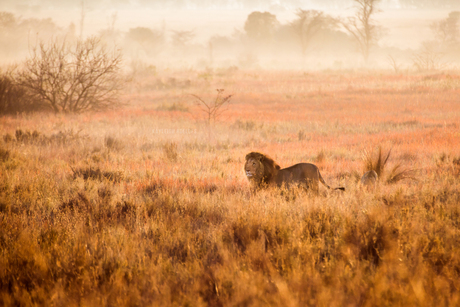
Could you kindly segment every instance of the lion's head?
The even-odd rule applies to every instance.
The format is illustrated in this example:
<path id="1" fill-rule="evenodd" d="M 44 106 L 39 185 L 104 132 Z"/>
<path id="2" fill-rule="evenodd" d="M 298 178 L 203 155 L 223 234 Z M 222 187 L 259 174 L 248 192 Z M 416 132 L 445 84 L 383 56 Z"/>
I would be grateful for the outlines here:
<path id="1" fill-rule="evenodd" d="M 264 184 L 268 184 L 271 179 L 275 177 L 280 167 L 273 159 L 263 154 L 256 152 L 252 152 L 246 155 L 246 161 L 244 167 L 245 172 L 248 180 L 258 186 Z"/>

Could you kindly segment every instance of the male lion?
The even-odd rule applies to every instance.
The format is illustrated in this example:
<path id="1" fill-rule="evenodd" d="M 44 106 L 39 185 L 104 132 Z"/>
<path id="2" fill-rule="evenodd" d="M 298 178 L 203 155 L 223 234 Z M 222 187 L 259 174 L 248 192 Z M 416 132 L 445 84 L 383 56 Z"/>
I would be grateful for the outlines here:
<path id="1" fill-rule="evenodd" d="M 294 185 L 298 185 L 310 190 L 317 194 L 319 191 L 319 181 L 329 189 L 331 189 L 331 187 L 327 185 L 321 175 L 317 166 L 309 163 L 301 163 L 282 169 L 280 167 L 273 159 L 259 152 L 251 152 L 245 156 L 246 161 L 244 167 L 249 182 L 256 188 L 261 188 L 273 185 L 280 187 L 284 184 L 287 187 Z M 345 190 L 343 187 L 333 188 L 336 189 Z"/>

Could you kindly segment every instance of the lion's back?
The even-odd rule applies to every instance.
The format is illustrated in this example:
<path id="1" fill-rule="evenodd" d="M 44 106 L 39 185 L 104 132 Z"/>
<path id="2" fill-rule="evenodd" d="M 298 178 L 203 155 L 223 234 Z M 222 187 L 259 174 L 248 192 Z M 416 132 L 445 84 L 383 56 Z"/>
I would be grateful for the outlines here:
<path id="1" fill-rule="evenodd" d="M 277 175 L 277 184 L 280 185 L 283 183 L 301 182 L 310 181 L 319 181 L 319 170 L 317 166 L 313 164 L 309 163 L 299 163 L 280 170 Z"/>

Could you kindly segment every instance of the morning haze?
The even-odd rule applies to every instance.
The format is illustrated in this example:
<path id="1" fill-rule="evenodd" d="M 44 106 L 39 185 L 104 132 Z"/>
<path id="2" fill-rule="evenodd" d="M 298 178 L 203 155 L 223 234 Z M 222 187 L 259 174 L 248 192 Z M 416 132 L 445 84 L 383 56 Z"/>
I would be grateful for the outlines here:
<path id="1" fill-rule="evenodd" d="M 446 31 L 459 31 L 445 27 L 440 30 L 439 23 L 458 24 L 459 16 L 454 14 L 456 9 L 460 9 L 457 1 L 414 1 L 408 0 L 376 1 L 371 23 L 376 27 L 375 37 L 369 49 L 369 55 L 363 57 L 359 46 L 352 34 L 344 26 L 350 17 L 356 16 L 357 3 L 351 0 L 307 1 L 124 1 L 12 1 L 4 0 L 2 5 L 0 62 L 4 64 L 9 64 L 26 56 L 32 46 L 53 37 L 65 37 L 70 40 L 79 37 L 102 36 L 106 42 L 123 49 L 125 57 L 128 61 L 140 62 L 157 67 L 193 67 L 198 68 L 232 66 L 248 68 L 303 69 L 346 69 L 360 67 L 367 67 L 391 69 L 392 61 L 405 68 L 413 66 L 414 54 L 428 49 L 433 53 L 442 53 L 443 60 L 451 65 L 456 65 L 458 58 L 454 44 L 458 44 L 458 37 L 448 38 Z M 302 33 L 295 29 L 296 23 L 310 21 L 315 13 L 321 13 L 320 24 L 310 33 Z M 261 27 L 252 26 L 248 18 L 252 12 L 268 13 L 267 15 L 253 16 L 252 24 L 262 23 Z M 305 12 L 303 21 L 300 10 Z"/>

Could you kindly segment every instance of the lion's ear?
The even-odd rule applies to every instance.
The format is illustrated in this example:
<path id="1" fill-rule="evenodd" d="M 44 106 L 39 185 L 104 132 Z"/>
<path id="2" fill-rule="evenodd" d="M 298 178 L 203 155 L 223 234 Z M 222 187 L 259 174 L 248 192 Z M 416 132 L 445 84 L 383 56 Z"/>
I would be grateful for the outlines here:
<path id="1" fill-rule="evenodd" d="M 278 165 L 276 165 L 276 169 L 279 170 L 280 170 L 280 166 Z"/>

